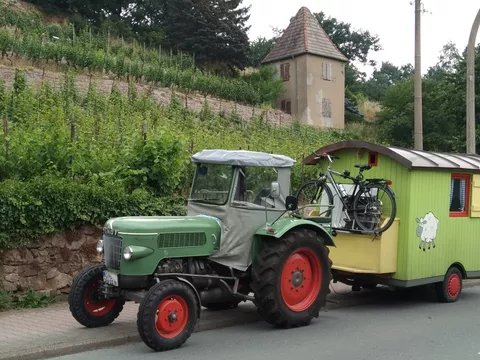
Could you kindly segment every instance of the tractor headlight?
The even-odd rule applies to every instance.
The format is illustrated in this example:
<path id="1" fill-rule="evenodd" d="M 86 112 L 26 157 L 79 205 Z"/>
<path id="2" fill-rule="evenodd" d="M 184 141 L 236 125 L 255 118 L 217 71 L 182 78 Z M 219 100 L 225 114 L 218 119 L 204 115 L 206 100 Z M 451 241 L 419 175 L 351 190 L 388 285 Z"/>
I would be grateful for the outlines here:
<path id="1" fill-rule="evenodd" d="M 104 244 L 102 239 L 98 240 L 96 248 L 96 249 L 99 254 L 103 254 L 104 248 Z"/>
<path id="2" fill-rule="evenodd" d="M 126 246 L 128 247 L 125 247 L 123 252 L 123 256 L 125 260 L 130 260 L 133 256 L 133 250 L 130 246 Z"/>

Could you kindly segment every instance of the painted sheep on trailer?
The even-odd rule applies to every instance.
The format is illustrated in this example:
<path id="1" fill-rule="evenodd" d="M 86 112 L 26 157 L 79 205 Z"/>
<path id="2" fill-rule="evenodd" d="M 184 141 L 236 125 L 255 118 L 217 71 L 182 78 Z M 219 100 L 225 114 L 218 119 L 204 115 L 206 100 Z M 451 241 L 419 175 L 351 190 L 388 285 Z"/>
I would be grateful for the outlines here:
<path id="1" fill-rule="evenodd" d="M 418 248 L 422 249 L 422 244 L 424 252 L 427 244 L 430 251 L 432 244 L 434 249 L 436 247 L 435 242 L 439 221 L 432 212 L 428 212 L 423 218 L 416 218 L 417 225 L 416 236 L 422 238 Z"/>

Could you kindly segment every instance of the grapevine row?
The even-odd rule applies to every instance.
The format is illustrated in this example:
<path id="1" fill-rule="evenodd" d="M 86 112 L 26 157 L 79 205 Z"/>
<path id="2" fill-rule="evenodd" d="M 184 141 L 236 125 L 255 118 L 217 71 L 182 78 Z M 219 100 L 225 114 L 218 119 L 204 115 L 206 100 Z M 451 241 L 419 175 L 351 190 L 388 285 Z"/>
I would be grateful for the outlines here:
<path id="1" fill-rule="evenodd" d="M 194 70 L 193 56 L 183 53 L 174 55 L 162 53 L 162 49 L 152 49 L 145 46 L 134 46 L 121 41 L 112 42 L 108 34 L 93 34 L 88 28 L 77 31 L 69 24 L 55 24 L 45 25 L 37 14 L 28 12 L 17 13 L 9 9 L 4 9 L 2 17 L 0 14 L 0 50 L 2 58 L 18 57 L 30 61 L 34 64 L 45 63 L 54 63 L 59 66 L 64 62 L 80 71 L 101 72 L 115 75 L 119 78 L 141 80 L 167 87 L 174 85 L 186 90 L 234 101 L 255 105 L 272 102 L 284 91 L 281 81 L 273 79 L 273 72 L 269 69 L 263 69 L 260 74 L 254 74 L 248 77 L 232 78 L 220 77 L 204 72 Z"/>

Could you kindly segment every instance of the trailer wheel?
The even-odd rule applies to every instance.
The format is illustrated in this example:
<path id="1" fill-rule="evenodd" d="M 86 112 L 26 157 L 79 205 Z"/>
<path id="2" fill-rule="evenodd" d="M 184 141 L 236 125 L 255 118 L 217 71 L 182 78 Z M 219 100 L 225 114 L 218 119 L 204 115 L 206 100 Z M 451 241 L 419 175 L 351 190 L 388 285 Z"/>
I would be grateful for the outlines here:
<path id="1" fill-rule="evenodd" d="M 265 239 L 263 249 L 259 254 L 253 267 L 252 276 L 252 289 L 255 295 L 255 301 L 258 311 L 265 321 L 277 327 L 288 328 L 309 325 L 312 319 L 319 316 L 320 309 L 326 304 L 326 298 L 330 291 L 329 285 L 332 279 L 331 270 L 332 263 L 329 257 L 329 249 L 324 245 L 324 241 L 316 232 L 306 229 L 296 229 L 287 233 L 280 239 Z"/>
<path id="2" fill-rule="evenodd" d="M 123 309 L 125 302 L 124 298 L 108 299 L 101 296 L 98 291 L 103 281 L 102 277 L 102 273 L 107 267 L 103 264 L 88 267 L 82 270 L 75 279 L 72 284 L 68 299 L 69 307 L 70 312 L 77 322 L 86 327 L 93 328 L 106 326 L 112 323 L 119 315 Z"/>
<path id="3" fill-rule="evenodd" d="M 191 335 L 196 324 L 197 316 L 197 309 L 198 305 L 196 296 L 190 287 L 186 284 L 177 280 L 166 280 L 155 285 L 149 290 L 140 305 L 137 317 L 137 327 L 140 337 L 147 346 L 156 351 L 165 351 L 174 349 L 179 347 L 185 343 Z"/>
<path id="4" fill-rule="evenodd" d="M 459 298 L 461 294 L 463 286 L 463 282 L 462 275 L 461 271 L 456 267 L 451 267 L 446 274 L 443 282 L 436 283 L 434 284 L 436 293 L 438 298 L 441 302 L 447 303 L 456 302 Z"/>

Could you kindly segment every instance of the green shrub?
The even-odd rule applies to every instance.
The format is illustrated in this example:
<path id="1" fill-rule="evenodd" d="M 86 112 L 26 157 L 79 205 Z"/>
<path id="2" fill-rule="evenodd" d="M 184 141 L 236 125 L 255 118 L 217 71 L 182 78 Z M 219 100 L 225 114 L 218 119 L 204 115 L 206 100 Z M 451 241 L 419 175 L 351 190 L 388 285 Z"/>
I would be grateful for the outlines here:
<path id="1" fill-rule="evenodd" d="M 56 297 L 43 293 L 38 293 L 31 289 L 26 292 L 22 294 L 14 294 L 0 289 L 0 311 L 5 311 L 15 309 L 45 308 L 56 301 Z"/>
<path id="2" fill-rule="evenodd" d="M 121 216 L 150 215 L 184 215 L 184 198 L 171 196 L 165 198 L 155 197 L 149 192 L 140 188 L 130 193 L 126 192 L 124 188 L 115 183 L 101 185 L 91 184 L 83 184 L 77 181 L 45 175 L 25 182 L 13 180 L 5 180 L 0 188 L 0 248 L 15 248 L 23 246 L 35 241 L 44 235 L 86 224 L 102 225 L 108 218 Z"/>

